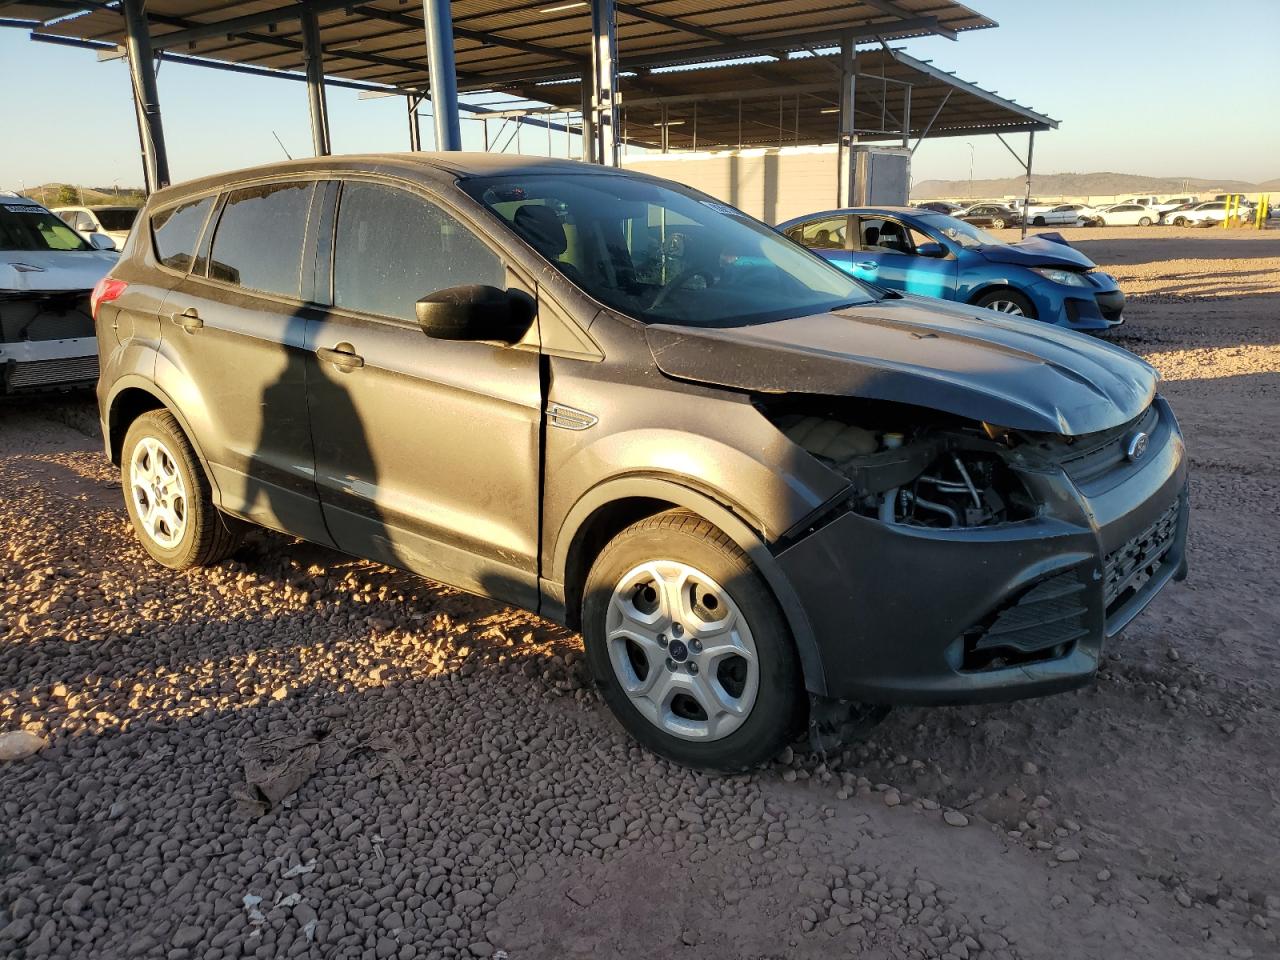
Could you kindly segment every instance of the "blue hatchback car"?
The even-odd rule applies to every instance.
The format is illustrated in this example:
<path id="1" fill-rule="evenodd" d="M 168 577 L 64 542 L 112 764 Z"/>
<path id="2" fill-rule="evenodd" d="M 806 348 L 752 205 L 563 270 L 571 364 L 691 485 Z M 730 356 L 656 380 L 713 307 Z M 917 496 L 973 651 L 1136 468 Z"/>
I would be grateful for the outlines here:
<path id="1" fill-rule="evenodd" d="M 920 208 L 852 208 L 822 212 L 787 221 L 777 229 L 859 278 L 882 287 L 918 295 L 957 301 L 1040 320 L 1080 331 L 1102 331 L 1122 324 L 1124 297 L 1115 280 L 1057 234 L 1044 233 L 1008 245 L 980 228 L 952 217 Z"/>

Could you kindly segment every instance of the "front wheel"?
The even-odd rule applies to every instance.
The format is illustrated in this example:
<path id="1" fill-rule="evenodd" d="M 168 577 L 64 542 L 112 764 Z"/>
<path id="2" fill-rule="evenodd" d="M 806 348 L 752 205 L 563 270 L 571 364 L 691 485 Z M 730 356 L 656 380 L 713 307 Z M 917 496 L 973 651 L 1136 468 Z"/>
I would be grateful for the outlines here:
<path id="1" fill-rule="evenodd" d="M 1149 226 L 1153 223 L 1150 217 L 1141 217 L 1138 221 L 1138 225 L 1145 227 Z"/>
<path id="2" fill-rule="evenodd" d="M 612 540 L 595 561 L 586 582 L 582 616 L 586 656 L 604 700 L 631 735 L 654 752 L 684 765 L 717 770 L 743 770 L 764 762 L 781 750 L 796 730 L 802 715 L 803 691 L 798 659 L 787 624 L 768 586 L 745 553 L 724 534 L 699 517 L 683 511 L 670 511 L 635 523 Z"/>
<path id="3" fill-rule="evenodd" d="M 1037 315 L 1034 307 L 1028 298 L 1015 290 L 1005 288 L 988 292 L 974 301 L 974 305 L 1013 316 L 1021 316 L 1036 320 Z"/>
<path id="4" fill-rule="evenodd" d="M 1101 217 L 1098 217 L 1095 222 L 1095 226 L 1100 227 L 1104 227 L 1108 225 L 1105 219 Z"/>
<path id="5" fill-rule="evenodd" d="M 142 415 L 130 425 L 123 444 L 121 478 L 128 513 L 138 538 L 151 557 L 163 565 L 178 570 L 213 564 L 229 555 L 239 543 L 239 525 L 221 515 L 213 503 L 210 486 L 191 445 L 174 416 L 168 410 L 153 410 Z"/>
<path id="6" fill-rule="evenodd" d="M 1036 216 L 1032 222 L 1034 226 L 1042 226 L 1046 225 L 1045 217 L 1041 216 Z"/>
<path id="7" fill-rule="evenodd" d="M 1005 221 L 1001 219 L 997 218 L 992 221 L 992 229 L 1003 229 L 1005 226 Z"/>
<path id="8" fill-rule="evenodd" d="M 1184 217 L 1178 217 L 1173 220 L 1173 224 L 1178 227 L 1185 227 L 1189 221 Z"/>

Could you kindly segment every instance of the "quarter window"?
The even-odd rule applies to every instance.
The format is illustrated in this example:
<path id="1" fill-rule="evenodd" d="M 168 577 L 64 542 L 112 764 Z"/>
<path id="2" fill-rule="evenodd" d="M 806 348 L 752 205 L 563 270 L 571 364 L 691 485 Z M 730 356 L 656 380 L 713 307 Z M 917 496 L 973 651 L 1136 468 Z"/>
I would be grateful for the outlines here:
<path id="1" fill-rule="evenodd" d="M 249 289 L 295 298 L 299 296 L 300 271 L 306 226 L 313 186 L 309 181 L 259 185 L 230 192 L 218 224 L 210 254 L 209 277 Z"/>
<path id="2" fill-rule="evenodd" d="M 155 254 L 160 263 L 173 269 L 187 271 L 191 266 L 202 227 L 213 202 L 213 197 L 207 197 L 161 211 L 151 218 L 151 225 L 154 241 Z"/>
<path id="3" fill-rule="evenodd" d="M 847 216 L 813 221 L 794 227 L 787 231 L 788 237 L 811 249 L 830 250 L 844 250 L 847 222 Z"/>
<path id="4" fill-rule="evenodd" d="M 404 190 L 379 184 L 352 181 L 344 184 L 337 219 L 333 290 L 334 306 L 415 322 L 415 302 L 428 294 L 453 286 L 478 284 L 505 287 L 505 270 L 500 259 L 458 220 L 438 206 Z"/>

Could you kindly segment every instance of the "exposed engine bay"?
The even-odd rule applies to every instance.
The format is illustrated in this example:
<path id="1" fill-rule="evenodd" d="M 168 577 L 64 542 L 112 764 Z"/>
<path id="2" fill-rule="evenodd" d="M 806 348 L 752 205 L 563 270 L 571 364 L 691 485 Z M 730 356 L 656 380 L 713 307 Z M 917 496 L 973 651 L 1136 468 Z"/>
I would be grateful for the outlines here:
<path id="1" fill-rule="evenodd" d="M 790 440 L 853 482 L 852 508 L 883 522 L 933 528 L 971 528 L 1022 520 L 1036 515 L 1036 504 L 1007 459 L 1016 438 L 991 427 L 897 404 L 832 400 L 824 402 L 809 398 L 801 401 L 776 399 L 760 403 L 766 415 Z"/>

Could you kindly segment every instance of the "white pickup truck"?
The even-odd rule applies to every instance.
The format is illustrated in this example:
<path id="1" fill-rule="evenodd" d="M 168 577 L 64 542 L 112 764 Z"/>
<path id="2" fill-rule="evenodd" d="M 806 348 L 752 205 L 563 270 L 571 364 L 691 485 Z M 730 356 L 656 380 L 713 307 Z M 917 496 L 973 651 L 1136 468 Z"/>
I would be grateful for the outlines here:
<path id="1" fill-rule="evenodd" d="M 85 238 L 36 201 L 11 193 L 0 192 L 0 396 L 52 389 L 70 389 L 93 385 L 98 375 L 97 344 L 89 300 L 92 288 L 114 265 L 118 257 L 111 238 L 95 233 Z"/>

